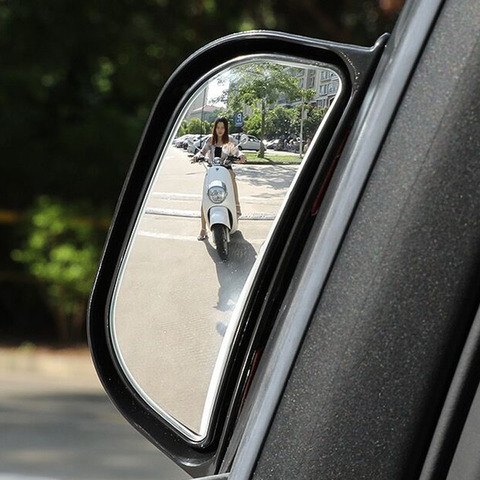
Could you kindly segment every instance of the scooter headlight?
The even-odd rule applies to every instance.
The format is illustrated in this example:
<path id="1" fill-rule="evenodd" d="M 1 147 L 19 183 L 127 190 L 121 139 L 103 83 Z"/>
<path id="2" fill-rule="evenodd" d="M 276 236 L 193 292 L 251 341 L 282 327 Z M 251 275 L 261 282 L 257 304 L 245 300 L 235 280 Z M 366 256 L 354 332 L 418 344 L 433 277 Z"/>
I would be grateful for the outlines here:
<path id="1" fill-rule="evenodd" d="M 209 187 L 208 192 L 208 196 L 212 203 L 219 204 L 223 202 L 226 198 L 227 194 L 226 189 L 224 184 L 220 184 L 216 184 Z"/>

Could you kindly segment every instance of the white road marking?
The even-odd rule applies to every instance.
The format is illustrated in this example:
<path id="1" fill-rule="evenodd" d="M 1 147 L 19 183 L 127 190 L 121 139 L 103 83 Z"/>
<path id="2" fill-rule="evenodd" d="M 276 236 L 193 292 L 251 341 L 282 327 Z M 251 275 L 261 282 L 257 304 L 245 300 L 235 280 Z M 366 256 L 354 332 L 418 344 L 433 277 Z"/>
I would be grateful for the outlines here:
<path id="1" fill-rule="evenodd" d="M 171 216 L 193 218 L 200 218 L 200 212 L 191 210 L 166 209 L 160 208 L 150 208 L 145 209 L 145 214 L 156 215 Z M 256 220 L 273 221 L 276 216 L 275 214 L 265 213 L 252 213 L 250 214 L 242 214 L 239 218 L 242 220 Z"/>
<path id="2" fill-rule="evenodd" d="M 196 236 L 187 236 L 177 235 L 173 234 L 159 233 L 144 231 L 140 230 L 139 232 L 138 230 L 138 235 L 155 238 L 162 239 L 170 240 L 191 241 L 198 241 Z"/>
<path id="3" fill-rule="evenodd" d="M 195 218 L 200 218 L 200 211 L 186 210 L 173 209 L 155 208 L 150 208 L 145 209 L 145 214 L 155 215 L 172 216 L 182 217 Z"/>
<path id="4" fill-rule="evenodd" d="M 153 192 L 149 195 L 153 198 L 167 200 L 194 200 L 201 201 L 201 194 L 172 193 L 174 192 Z M 283 200 L 283 196 L 280 200 L 275 198 L 271 199 L 267 199 L 256 197 L 251 197 L 241 196 L 241 202 L 247 203 L 273 205 L 279 205 Z"/>
<path id="5" fill-rule="evenodd" d="M 188 194 L 180 193 L 158 192 L 152 192 L 151 195 L 152 198 L 158 198 L 168 200 L 200 200 L 202 195 L 198 194 Z"/>

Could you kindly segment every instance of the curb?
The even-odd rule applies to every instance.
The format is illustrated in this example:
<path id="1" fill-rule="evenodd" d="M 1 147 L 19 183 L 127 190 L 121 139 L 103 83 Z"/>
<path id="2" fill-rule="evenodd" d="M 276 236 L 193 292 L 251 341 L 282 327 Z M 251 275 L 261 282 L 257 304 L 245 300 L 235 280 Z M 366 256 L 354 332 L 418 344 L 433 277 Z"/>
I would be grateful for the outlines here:
<path id="1" fill-rule="evenodd" d="M 78 349 L 52 350 L 45 348 L 20 347 L 16 348 L 0 348 L 0 373 L 33 373 L 63 378 L 96 378 L 95 370 L 89 352 L 87 348 Z"/>

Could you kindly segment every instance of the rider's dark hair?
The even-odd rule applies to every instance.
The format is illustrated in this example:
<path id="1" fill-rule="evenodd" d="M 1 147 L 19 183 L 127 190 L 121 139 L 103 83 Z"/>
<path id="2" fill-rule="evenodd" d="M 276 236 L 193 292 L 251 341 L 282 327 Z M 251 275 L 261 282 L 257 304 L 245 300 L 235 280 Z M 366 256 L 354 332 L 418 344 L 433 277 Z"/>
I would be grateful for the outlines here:
<path id="1" fill-rule="evenodd" d="M 228 123 L 228 122 L 227 118 L 223 117 L 219 117 L 215 120 L 212 132 L 212 144 L 215 145 L 217 144 L 219 139 L 217 137 L 216 128 L 218 123 L 222 122 L 224 124 L 225 130 L 223 135 L 221 139 L 223 145 L 229 142 Z"/>

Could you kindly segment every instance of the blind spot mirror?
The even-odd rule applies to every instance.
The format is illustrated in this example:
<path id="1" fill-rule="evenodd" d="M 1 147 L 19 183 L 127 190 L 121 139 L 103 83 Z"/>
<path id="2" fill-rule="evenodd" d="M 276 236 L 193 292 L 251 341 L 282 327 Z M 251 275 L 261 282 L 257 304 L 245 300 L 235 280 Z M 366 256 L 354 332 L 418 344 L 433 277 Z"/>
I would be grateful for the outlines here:
<path id="1" fill-rule="evenodd" d="M 341 79 L 333 66 L 282 56 L 255 55 L 238 59 L 207 75 L 187 102 L 170 135 L 166 147 L 158 154 L 158 162 L 122 261 L 111 300 L 109 321 L 111 342 L 122 372 L 137 394 L 166 422 L 188 441 L 194 444 L 204 442 L 211 434 L 213 416 L 229 358 L 241 321 L 245 303 L 267 247 L 282 213 L 282 207 L 330 108 L 342 89 Z"/>

